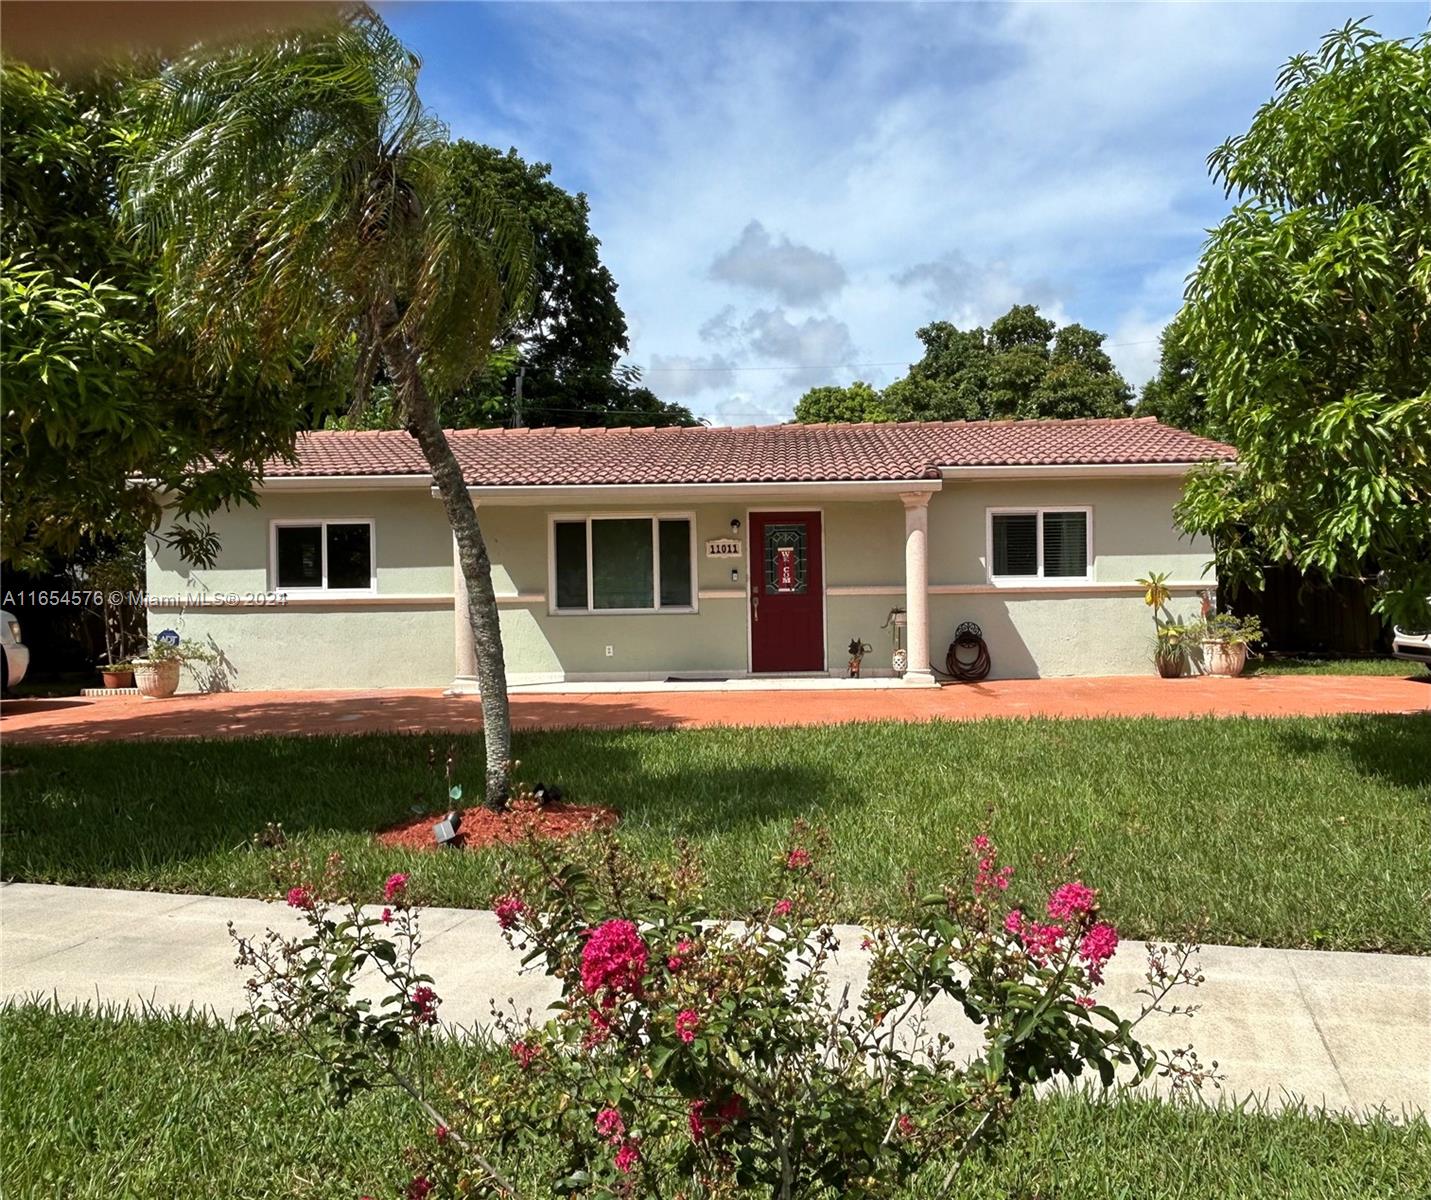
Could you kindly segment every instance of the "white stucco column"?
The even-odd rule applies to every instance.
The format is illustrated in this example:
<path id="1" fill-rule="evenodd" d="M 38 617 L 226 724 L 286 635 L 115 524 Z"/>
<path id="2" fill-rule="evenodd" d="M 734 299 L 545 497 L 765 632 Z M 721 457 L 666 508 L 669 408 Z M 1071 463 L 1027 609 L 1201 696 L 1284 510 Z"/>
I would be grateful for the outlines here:
<path id="1" fill-rule="evenodd" d="M 469 596 L 465 578 L 458 559 L 456 539 L 454 535 L 453 542 L 454 641 L 455 659 L 455 672 L 453 682 L 447 690 L 448 695 L 476 694 L 479 690 L 476 665 L 475 642 L 469 614 Z"/>
<path id="2" fill-rule="evenodd" d="M 912 686 L 936 686 L 936 681 L 930 669 L 928 605 L 928 520 L 929 492 L 900 493 L 905 512 L 905 569 L 908 666 L 903 682 Z"/>

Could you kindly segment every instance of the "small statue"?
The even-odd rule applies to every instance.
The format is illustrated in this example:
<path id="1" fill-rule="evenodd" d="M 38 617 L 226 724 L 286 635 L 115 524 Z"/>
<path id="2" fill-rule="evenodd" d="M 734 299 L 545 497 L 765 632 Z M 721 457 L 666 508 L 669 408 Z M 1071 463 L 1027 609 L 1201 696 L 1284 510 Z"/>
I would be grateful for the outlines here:
<path id="1" fill-rule="evenodd" d="M 848 674 L 850 678 L 860 678 L 862 659 L 865 654 L 871 651 L 872 647 L 867 643 L 862 642 L 859 638 L 853 638 L 849 644 L 848 651 L 849 655 Z"/>

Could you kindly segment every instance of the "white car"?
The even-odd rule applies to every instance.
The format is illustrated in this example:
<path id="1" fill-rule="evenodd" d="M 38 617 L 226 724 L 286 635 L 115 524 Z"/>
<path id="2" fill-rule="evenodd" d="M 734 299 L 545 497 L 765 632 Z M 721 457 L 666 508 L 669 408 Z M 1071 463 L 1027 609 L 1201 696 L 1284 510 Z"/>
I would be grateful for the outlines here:
<path id="1" fill-rule="evenodd" d="M 1431 631 L 1413 632 L 1397 627 L 1393 633 L 1392 653 L 1394 657 L 1419 661 L 1431 666 Z"/>
<path id="2" fill-rule="evenodd" d="M 25 677 L 29 663 L 29 651 L 21 639 L 21 629 L 19 621 L 8 611 L 0 610 L 0 681 L 6 689 L 15 685 Z"/>

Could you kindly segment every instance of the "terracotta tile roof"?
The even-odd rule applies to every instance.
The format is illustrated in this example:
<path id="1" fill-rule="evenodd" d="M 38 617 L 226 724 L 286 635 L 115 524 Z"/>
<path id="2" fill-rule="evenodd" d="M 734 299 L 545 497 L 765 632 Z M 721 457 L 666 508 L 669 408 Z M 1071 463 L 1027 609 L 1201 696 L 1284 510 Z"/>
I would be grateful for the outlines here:
<path id="1" fill-rule="evenodd" d="M 567 428 L 459 430 L 447 434 L 471 486 L 526 486 L 835 481 L 891 481 L 937 478 L 939 467 L 1182 463 L 1235 458 L 1234 448 L 1143 418 L 1053 421 L 948 422 L 725 427 L 577 429 Z M 405 431 L 381 432 L 317 432 L 300 436 L 296 463 L 272 461 L 265 470 L 269 477 L 428 474 L 415 441 Z"/>

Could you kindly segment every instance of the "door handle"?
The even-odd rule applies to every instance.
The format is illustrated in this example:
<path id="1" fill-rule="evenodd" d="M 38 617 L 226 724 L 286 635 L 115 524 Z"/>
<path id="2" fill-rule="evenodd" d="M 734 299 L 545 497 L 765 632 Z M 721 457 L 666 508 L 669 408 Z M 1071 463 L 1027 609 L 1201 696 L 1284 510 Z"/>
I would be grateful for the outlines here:
<path id="1" fill-rule="evenodd" d="M 752 592 L 752 603 L 753 621 L 758 623 L 759 596 L 759 592 Z"/>

